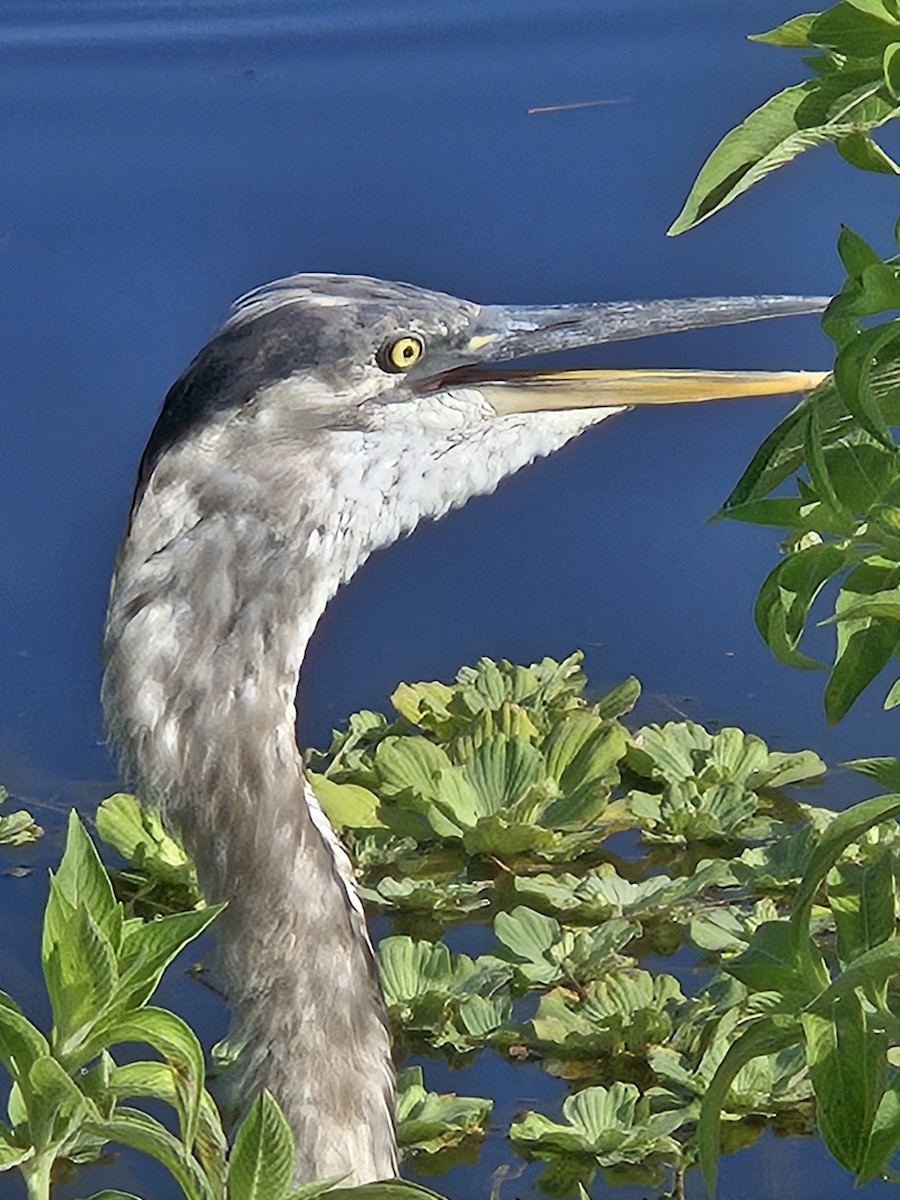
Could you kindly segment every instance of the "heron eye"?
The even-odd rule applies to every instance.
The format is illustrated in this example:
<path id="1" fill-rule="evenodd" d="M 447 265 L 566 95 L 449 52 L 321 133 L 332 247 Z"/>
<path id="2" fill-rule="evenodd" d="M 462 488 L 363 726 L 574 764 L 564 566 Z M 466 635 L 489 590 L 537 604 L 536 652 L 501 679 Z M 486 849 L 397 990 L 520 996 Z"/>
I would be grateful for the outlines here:
<path id="1" fill-rule="evenodd" d="M 381 349 L 377 357 L 378 365 L 387 372 L 396 373 L 406 371 L 417 363 L 424 353 L 425 346 L 423 340 L 416 334 L 404 334 L 388 341 Z"/>

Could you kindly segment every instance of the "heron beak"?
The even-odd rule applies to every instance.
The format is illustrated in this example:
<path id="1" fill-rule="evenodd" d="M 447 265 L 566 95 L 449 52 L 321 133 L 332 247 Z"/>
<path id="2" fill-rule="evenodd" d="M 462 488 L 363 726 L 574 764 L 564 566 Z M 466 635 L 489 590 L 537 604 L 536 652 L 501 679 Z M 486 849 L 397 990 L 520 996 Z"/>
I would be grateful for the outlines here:
<path id="1" fill-rule="evenodd" d="M 673 369 L 669 370 L 587 370 L 529 374 L 478 384 L 479 390 L 498 415 L 558 409 L 631 407 L 641 405 L 673 404 L 768 395 L 783 395 L 812 390 L 827 377 L 825 372 L 780 371 L 697 371 Z"/>
<path id="2" fill-rule="evenodd" d="M 591 369 L 585 370 L 532 370 L 496 365 L 525 357 L 680 331 L 820 311 L 830 302 L 824 297 L 765 296 L 566 305 L 543 308 L 520 306 L 484 306 L 468 342 L 461 348 L 459 364 L 431 378 L 431 386 L 476 386 L 499 415 L 555 409 L 590 408 L 616 408 L 654 404 L 689 403 L 708 400 L 785 394 L 813 389 L 827 376 L 821 372 L 797 372 Z"/>

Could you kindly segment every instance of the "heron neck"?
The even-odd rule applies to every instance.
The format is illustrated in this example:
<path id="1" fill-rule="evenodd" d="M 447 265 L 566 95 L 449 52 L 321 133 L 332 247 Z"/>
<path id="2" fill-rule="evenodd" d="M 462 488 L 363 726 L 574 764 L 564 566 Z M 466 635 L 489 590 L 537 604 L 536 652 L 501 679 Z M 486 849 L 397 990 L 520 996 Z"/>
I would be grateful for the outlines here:
<path id="1" fill-rule="evenodd" d="M 246 1048 L 227 1082 L 227 1095 L 241 1103 L 263 1085 L 276 1095 L 293 1130 L 298 1152 L 298 1181 L 342 1175 L 357 1184 L 396 1173 L 390 1040 L 361 906 L 354 892 L 351 865 L 308 786 L 295 738 L 295 692 L 306 643 L 340 575 L 326 567 L 317 551 L 317 524 L 304 514 L 291 525 L 250 512 L 209 512 L 190 527 L 173 532 L 173 521 L 185 525 L 191 515 L 171 497 L 148 490 L 121 553 L 108 613 L 104 703 L 111 732 L 125 752 L 143 799 L 158 804 L 196 861 L 201 886 L 209 900 L 228 902 L 218 926 L 218 975 L 233 1015 L 230 1036 Z"/>

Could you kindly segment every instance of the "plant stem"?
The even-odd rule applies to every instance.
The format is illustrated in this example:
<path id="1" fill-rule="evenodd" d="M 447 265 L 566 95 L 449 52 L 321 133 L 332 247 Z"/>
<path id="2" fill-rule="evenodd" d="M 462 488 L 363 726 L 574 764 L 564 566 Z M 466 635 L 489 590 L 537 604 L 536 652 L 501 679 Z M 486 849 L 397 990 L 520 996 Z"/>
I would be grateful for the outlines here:
<path id="1" fill-rule="evenodd" d="M 27 1163 L 22 1165 L 22 1171 L 26 1184 L 28 1200 L 50 1200 L 50 1190 L 51 1172 L 55 1156 L 52 1151 L 45 1151 L 37 1155 Z"/>

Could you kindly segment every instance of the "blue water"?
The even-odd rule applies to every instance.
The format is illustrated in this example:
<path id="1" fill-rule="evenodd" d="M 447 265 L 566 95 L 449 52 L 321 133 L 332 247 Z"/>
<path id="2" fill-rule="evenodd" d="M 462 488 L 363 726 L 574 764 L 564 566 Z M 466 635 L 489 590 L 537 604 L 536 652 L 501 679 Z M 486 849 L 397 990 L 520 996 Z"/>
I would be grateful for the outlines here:
<path id="1" fill-rule="evenodd" d="M 664 236 L 704 155 L 723 131 L 802 70 L 797 57 L 743 40 L 795 12 L 779 0 L 730 5 L 711 0 L 473 0 L 143 3 L 5 0 L 0 15 L 3 184 L 0 188 L 0 423 L 0 595 L 0 781 L 29 801 L 50 833 L 37 849 L 0 852 L 0 864 L 33 864 L 27 879 L 0 878 L 9 932 L 2 984 L 30 1004 L 38 987 L 32 940 L 63 810 L 75 802 L 88 811 L 115 782 L 99 719 L 97 646 L 107 584 L 141 449 L 167 386 L 221 319 L 231 298 L 262 281 L 299 270 L 347 271 L 402 279 L 483 301 L 528 302 L 833 289 L 841 278 L 833 246 L 842 219 L 886 249 L 897 210 L 892 178 L 853 172 L 830 149 L 813 152 L 701 228 L 675 241 Z M 770 400 L 635 414 L 612 420 L 472 505 L 372 559 L 332 605 L 311 646 L 301 693 L 301 736 L 317 743 L 353 708 L 382 706 L 398 679 L 445 677 L 481 653 L 524 661 L 581 648 L 598 689 L 632 672 L 645 684 L 644 717 L 677 712 L 755 730 L 778 749 L 811 745 L 828 759 L 896 751 L 895 722 L 873 693 L 834 731 L 821 717 L 821 677 L 790 672 L 773 661 L 751 627 L 752 596 L 776 556 L 773 534 L 733 524 L 705 525 L 750 454 L 790 402 Z M 623 346 L 614 361 L 626 364 L 822 369 L 829 350 L 812 317 Z M 850 1196 L 850 1183 L 813 1147 L 769 1140 L 725 1166 L 722 1196 L 777 1197 L 790 1173 L 792 1195 Z M 488 1168 L 510 1157 L 501 1137 L 487 1144 L 481 1169 L 461 1169 L 443 1184 L 457 1197 L 488 1194 Z M 534 1083 L 489 1057 L 479 1068 L 511 1113 Z M 838 773 L 828 794 L 835 805 L 861 793 Z M 528 109 L 587 101 L 602 105 L 531 114 Z M 176 981 L 182 1006 L 210 1007 Z M 500 1194 L 530 1194 L 532 1172 Z"/>

